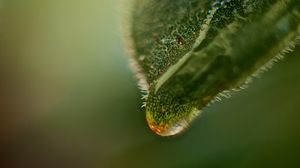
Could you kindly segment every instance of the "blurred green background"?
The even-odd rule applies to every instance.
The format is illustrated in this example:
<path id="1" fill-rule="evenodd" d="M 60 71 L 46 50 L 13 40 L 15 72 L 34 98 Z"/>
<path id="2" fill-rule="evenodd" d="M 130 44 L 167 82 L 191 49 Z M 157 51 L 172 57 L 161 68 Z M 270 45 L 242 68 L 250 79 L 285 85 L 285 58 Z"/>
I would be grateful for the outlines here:
<path id="1" fill-rule="evenodd" d="M 128 62 L 121 39 L 121 23 L 120 1 L 114 0 L 0 0 L 0 146 L 1 152 L 0 167 L 11 168 L 68 168 L 146 168 L 150 167 L 179 168 L 183 167 L 192 168 L 204 167 L 209 168 L 242 168 L 271 167 L 300 168 L 300 48 L 278 63 L 274 68 L 257 79 L 246 90 L 234 94 L 231 99 L 226 99 L 207 108 L 201 118 L 197 120 L 185 134 L 171 138 L 162 138 L 153 134 L 147 127 L 143 112 L 140 107 L 142 103 L 141 96 L 132 73 L 128 66 Z"/>

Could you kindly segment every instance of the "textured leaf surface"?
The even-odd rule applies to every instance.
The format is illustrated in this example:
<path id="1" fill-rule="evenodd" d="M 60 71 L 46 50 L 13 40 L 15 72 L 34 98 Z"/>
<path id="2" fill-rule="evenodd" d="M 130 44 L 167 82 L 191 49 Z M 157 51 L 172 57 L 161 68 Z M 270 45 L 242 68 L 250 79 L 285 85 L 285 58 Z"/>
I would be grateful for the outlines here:
<path id="1" fill-rule="evenodd" d="M 128 34 L 129 41 L 134 52 L 133 57 L 140 75 L 147 89 L 146 106 L 146 117 L 150 128 L 159 135 L 166 136 L 178 134 L 187 128 L 202 109 L 221 95 L 227 97 L 230 90 L 239 88 L 249 81 L 251 76 L 269 67 L 275 61 L 281 57 L 283 53 L 291 49 L 300 36 L 300 0 L 294 0 L 168 0 L 131 0 L 132 4 Z"/>

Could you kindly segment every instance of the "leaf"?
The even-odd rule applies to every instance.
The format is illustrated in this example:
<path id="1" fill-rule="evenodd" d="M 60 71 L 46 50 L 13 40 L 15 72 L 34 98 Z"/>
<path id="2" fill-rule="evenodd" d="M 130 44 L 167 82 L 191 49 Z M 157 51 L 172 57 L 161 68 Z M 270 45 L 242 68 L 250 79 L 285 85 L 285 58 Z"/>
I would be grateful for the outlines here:
<path id="1" fill-rule="evenodd" d="M 271 67 L 274 62 L 282 57 L 284 53 L 292 50 L 300 36 L 300 0 L 295 0 L 131 0 L 130 14 L 127 25 L 127 43 L 132 50 L 131 54 L 134 66 L 142 88 L 146 92 L 145 101 L 146 118 L 149 126 L 156 134 L 163 136 L 176 135 L 186 129 L 203 108 L 221 97 L 229 97 L 232 90 L 238 90 L 250 82 L 252 77 Z"/>

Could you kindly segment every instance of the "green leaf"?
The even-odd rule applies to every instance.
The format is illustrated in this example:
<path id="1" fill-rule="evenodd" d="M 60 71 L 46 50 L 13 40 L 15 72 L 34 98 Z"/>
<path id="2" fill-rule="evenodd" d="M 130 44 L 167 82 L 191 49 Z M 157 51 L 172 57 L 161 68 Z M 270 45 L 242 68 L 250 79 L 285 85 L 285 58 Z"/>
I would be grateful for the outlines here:
<path id="1" fill-rule="evenodd" d="M 282 57 L 284 53 L 292 50 L 300 36 L 300 0 L 294 0 L 131 0 L 130 13 L 127 25 L 127 43 L 132 50 L 131 54 L 134 66 L 142 88 L 146 92 L 145 101 L 146 118 L 150 128 L 159 135 L 164 136 L 176 135 L 186 129 L 205 106 L 223 97 L 229 97 L 232 90 L 238 90 L 251 81 L 251 77 L 257 75 L 271 67 L 273 63 Z"/>

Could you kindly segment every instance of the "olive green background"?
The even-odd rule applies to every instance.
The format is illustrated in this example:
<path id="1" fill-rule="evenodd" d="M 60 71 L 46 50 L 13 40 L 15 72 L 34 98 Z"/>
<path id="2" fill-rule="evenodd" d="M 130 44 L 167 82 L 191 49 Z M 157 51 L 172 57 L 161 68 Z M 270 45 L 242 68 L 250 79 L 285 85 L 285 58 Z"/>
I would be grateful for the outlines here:
<path id="1" fill-rule="evenodd" d="M 263 74 L 260 79 L 255 79 L 248 89 L 236 93 L 230 98 L 214 104 L 206 109 L 202 116 L 193 123 L 188 131 L 178 137 L 162 138 L 154 135 L 147 127 L 143 112 L 140 107 L 142 103 L 140 92 L 137 87 L 133 74 L 128 66 L 128 61 L 121 38 L 121 21 L 120 2 L 116 0 L 10 0 L 0 0 L 0 73 L 1 77 L 0 92 L 0 146 L 1 152 L 0 167 L 35 167 L 64 168 L 68 167 L 89 168 L 145 168 L 152 167 L 176 168 L 187 167 L 224 168 L 283 167 L 287 168 L 300 167 L 300 48 L 275 65 L 273 69 Z"/>

